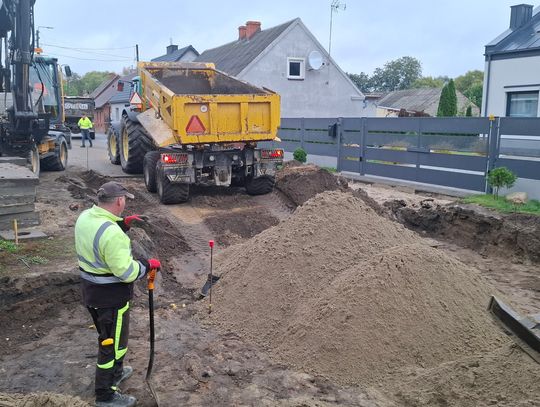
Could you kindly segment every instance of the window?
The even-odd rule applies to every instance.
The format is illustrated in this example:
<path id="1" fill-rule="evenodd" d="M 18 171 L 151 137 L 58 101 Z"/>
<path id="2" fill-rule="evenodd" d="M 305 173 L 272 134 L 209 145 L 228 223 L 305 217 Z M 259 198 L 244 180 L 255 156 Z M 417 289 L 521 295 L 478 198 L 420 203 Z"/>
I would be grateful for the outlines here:
<path id="1" fill-rule="evenodd" d="M 115 108 L 115 113 L 116 121 L 119 121 L 120 119 L 120 112 L 118 107 Z"/>
<path id="2" fill-rule="evenodd" d="M 287 58 L 288 67 L 287 74 L 288 79 L 299 80 L 303 80 L 305 76 L 305 58 Z"/>
<path id="3" fill-rule="evenodd" d="M 511 92 L 507 93 L 507 109 L 506 116 L 513 117 L 538 117 L 538 109 L 539 91 L 529 91 L 527 92 Z"/>

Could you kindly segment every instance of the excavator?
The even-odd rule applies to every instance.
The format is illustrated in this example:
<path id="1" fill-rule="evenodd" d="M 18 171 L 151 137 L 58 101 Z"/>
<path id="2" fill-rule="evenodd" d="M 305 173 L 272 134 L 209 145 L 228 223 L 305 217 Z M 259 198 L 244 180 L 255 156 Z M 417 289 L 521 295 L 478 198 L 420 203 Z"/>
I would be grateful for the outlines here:
<path id="1" fill-rule="evenodd" d="M 0 157 L 5 161 L 5 157 L 25 157 L 32 171 L 39 175 L 40 169 L 60 171 L 67 167 L 68 151 L 71 145 L 71 135 L 69 129 L 63 124 L 62 75 L 57 59 L 41 55 L 35 50 L 34 13 L 35 0 L 2 0 L 0 4 Z M 66 75 L 71 76 L 70 68 L 66 66 Z"/>

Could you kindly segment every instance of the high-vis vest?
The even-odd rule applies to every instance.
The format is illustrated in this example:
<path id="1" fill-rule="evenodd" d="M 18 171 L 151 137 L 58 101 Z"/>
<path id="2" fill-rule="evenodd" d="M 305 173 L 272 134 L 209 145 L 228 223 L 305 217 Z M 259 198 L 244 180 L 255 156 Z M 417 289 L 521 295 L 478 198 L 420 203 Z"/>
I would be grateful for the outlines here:
<path id="1" fill-rule="evenodd" d="M 89 129 L 93 127 L 93 125 L 91 121 L 88 117 L 84 118 L 81 118 L 78 122 L 78 126 L 82 129 Z"/>
<path id="2" fill-rule="evenodd" d="M 75 241 L 81 277 L 83 281 L 83 295 L 87 306 L 99 307 L 114 306 L 130 299 L 132 294 L 132 288 L 130 283 L 145 276 L 147 268 L 141 263 L 133 259 L 131 251 L 131 241 L 116 222 L 123 219 L 96 205 L 84 211 L 79 217 L 75 226 Z"/>

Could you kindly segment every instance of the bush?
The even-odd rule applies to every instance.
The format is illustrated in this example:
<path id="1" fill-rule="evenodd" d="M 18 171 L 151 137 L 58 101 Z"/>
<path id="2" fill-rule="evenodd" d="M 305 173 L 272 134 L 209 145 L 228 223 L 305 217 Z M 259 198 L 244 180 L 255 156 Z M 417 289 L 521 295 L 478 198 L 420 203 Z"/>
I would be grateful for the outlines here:
<path id="1" fill-rule="evenodd" d="M 488 172 L 487 181 L 490 186 L 494 189 L 494 193 L 495 197 L 498 197 L 499 189 L 502 187 L 510 188 L 516 183 L 517 177 L 514 173 L 505 167 L 499 167 L 492 170 Z"/>
<path id="2" fill-rule="evenodd" d="M 307 154 L 305 150 L 301 148 L 297 148 L 294 152 L 293 154 L 293 158 L 297 161 L 304 163 L 307 161 Z"/>

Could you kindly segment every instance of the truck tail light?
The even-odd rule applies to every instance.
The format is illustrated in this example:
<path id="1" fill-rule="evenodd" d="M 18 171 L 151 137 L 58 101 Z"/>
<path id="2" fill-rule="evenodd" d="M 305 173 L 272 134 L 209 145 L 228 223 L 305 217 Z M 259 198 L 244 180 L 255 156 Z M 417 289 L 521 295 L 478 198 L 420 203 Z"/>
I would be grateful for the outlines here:
<path id="1" fill-rule="evenodd" d="M 183 165 L 187 164 L 189 159 L 189 155 L 185 153 L 165 153 L 161 154 L 161 162 L 165 164 L 176 164 Z"/>
<path id="2" fill-rule="evenodd" d="M 276 149 L 272 150 L 261 150 L 261 159 L 267 159 L 276 160 L 283 159 L 284 154 L 282 149 Z"/>

